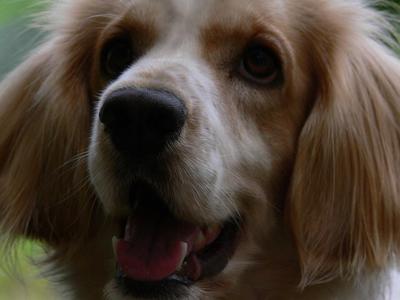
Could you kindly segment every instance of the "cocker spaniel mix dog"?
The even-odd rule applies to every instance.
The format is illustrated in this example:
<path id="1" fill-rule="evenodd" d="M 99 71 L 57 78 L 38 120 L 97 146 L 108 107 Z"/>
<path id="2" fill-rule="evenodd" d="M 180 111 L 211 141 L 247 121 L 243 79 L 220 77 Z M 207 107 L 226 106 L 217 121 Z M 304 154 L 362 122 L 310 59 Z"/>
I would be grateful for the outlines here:
<path id="1" fill-rule="evenodd" d="M 0 217 L 3 234 L 11 238 L 23 235 L 46 242 L 52 250 L 48 261 L 73 299 L 313 299 L 368 300 L 383 299 L 400 246 L 400 61 L 388 48 L 388 23 L 376 10 L 356 0 L 64 0 L 56 3 L 48 16 L 48 38 L 26 61 L 4 80 L 0 87 Z"/>

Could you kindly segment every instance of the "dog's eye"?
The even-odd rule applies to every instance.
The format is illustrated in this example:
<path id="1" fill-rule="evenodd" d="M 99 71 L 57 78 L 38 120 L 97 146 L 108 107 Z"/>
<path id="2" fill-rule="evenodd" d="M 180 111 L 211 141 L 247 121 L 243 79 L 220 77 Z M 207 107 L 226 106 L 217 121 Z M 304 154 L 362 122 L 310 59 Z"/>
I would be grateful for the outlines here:
<path id="1" fill-rule="evenodd" d="M 104 49 L 102 56 L 103 71 L 108 78 L 112 79 L 116 78 L 126 69 L 133 63 L 134 57 L 133 51 L 131 43 L 128 39 L 120 39 L 109 42 Z"/>
<path id="2" fill-rule="evenodd" d="M 281 71 L 281 63 L 279 57 L 270 49 L 262 45 L 252 45 L 246 49 L 241 61 L 240 70 L 240 74 L 246 79 L 258 84 L 265 85 L 272 84 L 276 82 L 280 77 Z"/>

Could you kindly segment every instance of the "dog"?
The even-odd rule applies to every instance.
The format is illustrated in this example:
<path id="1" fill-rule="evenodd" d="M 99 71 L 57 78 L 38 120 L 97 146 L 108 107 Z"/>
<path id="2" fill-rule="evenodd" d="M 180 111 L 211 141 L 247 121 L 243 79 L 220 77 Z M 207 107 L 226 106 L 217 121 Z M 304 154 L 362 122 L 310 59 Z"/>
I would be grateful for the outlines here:
<path id="1" fill-rule="evenodd" d="M 372 300 L 389 299 L 400 247 L 400 61 L 392 51 L 391 28 L 384 14 L 361 0 L 223 0 L 117 0 L 60 0 L 53 4 L 45 18 L 47 37 L 0 85 L 0 216 L 2 235 L 11 242 L 21 236 L 43 241 L 50 249 L 45 268 L 50 269 L 54 280 L 61 284 L 63 297 L 86 300 L 93 299 L 229 299 Z"/>

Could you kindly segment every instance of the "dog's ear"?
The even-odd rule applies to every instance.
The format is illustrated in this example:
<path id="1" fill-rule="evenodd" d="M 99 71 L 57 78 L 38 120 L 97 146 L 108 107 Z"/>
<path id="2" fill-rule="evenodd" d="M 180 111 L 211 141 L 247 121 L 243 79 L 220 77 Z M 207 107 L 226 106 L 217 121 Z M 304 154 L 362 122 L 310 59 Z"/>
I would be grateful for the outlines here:
<path id="1" fill-rule="evenodd" d="M 289 197 L 288 212 L 294 237 L 297 244 L 302 272 L 302 286 L 339 277 L 347 277 L 366 270 L 378 270 L 388 265 L 400 248 L 400 62 L 376 37 L 372 31 L 373 26 L 367 22 L 365 28 L 347 27 L 343 24 L 338 25 L 336 31 L 314 36 L 313 44 L 319 47 L 314 56 L 317 76 L 320 80 L 318 95 L 300 136 Z"/>
<path id="2" fill-rule="evenodd" d="M 0 84 L 0 221 L 1 231 L 12 236 L 24 235 L 45 240 L 53 244 L 64 242 L 84 236 L 89 230 L 95 206 L 94 198 L 87 183 L 88 177 L 86 172 L 85 153 L 87 147 L 90 122 L 90 106 L 88 86 L 86 85 L 89 67 L 86 58 L 77 51 L 84 51 L 84 42 L 75 44 L 70 40 L 51 38 Z"/>

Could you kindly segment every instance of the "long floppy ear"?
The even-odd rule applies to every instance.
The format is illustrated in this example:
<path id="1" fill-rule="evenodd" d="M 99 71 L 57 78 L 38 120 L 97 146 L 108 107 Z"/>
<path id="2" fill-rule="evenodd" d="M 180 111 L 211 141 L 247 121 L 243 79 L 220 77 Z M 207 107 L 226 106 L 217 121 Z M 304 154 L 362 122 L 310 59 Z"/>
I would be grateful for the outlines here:
<path id="1" fill-rule="evenodd" d="M 90 122 L 90 110 L 86 74 L 88 67 L 84 56 L 77 52 L 83 50 L 82 41 L 76 39 L 75 45 L 66 35 L 51 38 L 0 84 L 0 231 L 11 236 L 23 235 L 44 240 L 54 245 L 82 238 L 90 231 L 92 217 L 96 206 L 92 192 L 88 186 L 85 159 L 79 159 L 78 155 L 84 155 L 87 148 Z"/>
<path id="2" fill-rule="evenodd" d="M 380 270 L 392 262 L 393 256 L 399 253 L 400 245 L 400 62 L 377 38 L 374 25 L 367 20 L 362 24 L 362 11 L 355 23 L 340 20 L 333 31 L 326 28 L 314 36 L 315 57 L 320 84 L 317 98 L 299 138 L 298 151 L 295 163 L 288 206 L 292 230 L 297 244 L 302 272 L 302 286 L 341 277 L 349 277 L 364 271 Z"/>

